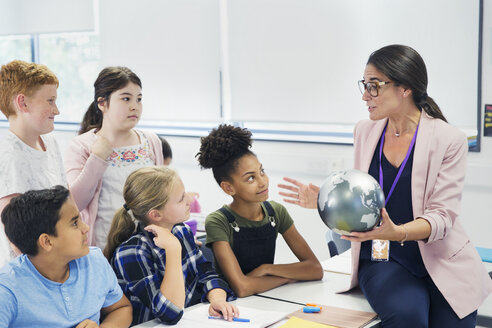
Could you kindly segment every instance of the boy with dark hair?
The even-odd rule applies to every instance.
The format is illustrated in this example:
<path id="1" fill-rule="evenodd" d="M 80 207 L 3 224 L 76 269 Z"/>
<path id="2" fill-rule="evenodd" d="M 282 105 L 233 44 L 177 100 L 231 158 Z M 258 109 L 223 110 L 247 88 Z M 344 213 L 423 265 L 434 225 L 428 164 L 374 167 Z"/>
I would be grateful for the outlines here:
<path id="1" fill-rule="evenodd" d="M 78 210 L 65 187 L 57 186 L 53 188 L 27 192 L 12 199 L 1 214 L 7 236 L 23 254 L 8 263 L 0 272 L 0 327 L 7 327 L 128 327 L 132 320 L 132 309 L 130 303 L 123 293 L 109 264 L 98 248 L 89 248 L 87 238 L 88 226 L 80 219 Z M 101 312 L 105 318 L 99 326 Z"/>
<path id="2" fill-rule="evenodd" d="M 170 145 L 164 137 L 160 136 L 159 137 L 160 141 L 161 140 L 162 145 L 162 149 L 164 161 L 164 165 L 169 166 L 172 160 L 173 154 L 172 155 L 172 150 Z"/>

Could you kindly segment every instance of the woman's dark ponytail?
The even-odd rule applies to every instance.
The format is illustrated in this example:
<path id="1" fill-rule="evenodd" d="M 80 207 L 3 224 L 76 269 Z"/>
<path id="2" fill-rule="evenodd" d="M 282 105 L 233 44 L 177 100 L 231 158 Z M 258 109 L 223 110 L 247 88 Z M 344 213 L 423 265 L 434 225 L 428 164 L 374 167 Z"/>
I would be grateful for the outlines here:
<path id="1" fill-rule="evenodd" d="M 420 104 L 418 104 L 420 108 L 422 108 L 429 116 L 443 120 L 443 121 L 447 122 L 446 118 L 445 118 L 436 102 L 430 97 L 428 95 L 423 102 Z"/>

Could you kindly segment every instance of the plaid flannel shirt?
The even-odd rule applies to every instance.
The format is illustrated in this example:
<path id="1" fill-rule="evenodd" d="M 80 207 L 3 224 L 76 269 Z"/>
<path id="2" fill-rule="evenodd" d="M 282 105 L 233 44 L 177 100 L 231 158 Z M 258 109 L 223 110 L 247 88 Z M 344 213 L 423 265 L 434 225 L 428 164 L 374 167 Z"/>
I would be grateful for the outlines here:
<path id="1" fill-rule="evenodd" d="M 138 224 L 136 232 L 125 242 L 117 248 L 112 258 L 111 263 L 123 291 L 130 300 L 133 307 L 133 324 L 138 324 L 157 317 L 162 321 L 169 324 L 173 324 L 179 321 L 183 314 L 183 310 L 178 307 L 166 298 L 160 291 L 160 286 L 164 276 L 166 257 L 165 251 L 154 244 L 153 239 L 154 235 L 144 230 L 142 225 Z M 221 279 L 213 269 L 211 263 L 207 261 L 195 244 L 194 237 L 189 227 L 181 223 L 174 226 L 172 232 L 180 241 L 182 248 L 182 266 L 185 283 L 185 307 L 207 300 L 206 296 L 209 291 L 215 288 L 224 289 L 227 293 L 227 300 L 230 301 L 236 298 L 233 292 L 225 281 Z"/>

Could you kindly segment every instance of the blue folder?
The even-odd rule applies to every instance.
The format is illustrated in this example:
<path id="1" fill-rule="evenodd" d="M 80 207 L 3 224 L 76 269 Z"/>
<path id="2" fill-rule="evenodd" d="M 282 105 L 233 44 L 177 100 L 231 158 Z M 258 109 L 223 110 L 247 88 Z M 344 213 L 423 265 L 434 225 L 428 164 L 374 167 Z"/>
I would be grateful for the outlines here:
<path id="1" fill-rule="evenodd" d="M 488 248 L 476 247 L 477 250 L 483 262 L 488 262 L 492 263 L 492 248 Z"/>

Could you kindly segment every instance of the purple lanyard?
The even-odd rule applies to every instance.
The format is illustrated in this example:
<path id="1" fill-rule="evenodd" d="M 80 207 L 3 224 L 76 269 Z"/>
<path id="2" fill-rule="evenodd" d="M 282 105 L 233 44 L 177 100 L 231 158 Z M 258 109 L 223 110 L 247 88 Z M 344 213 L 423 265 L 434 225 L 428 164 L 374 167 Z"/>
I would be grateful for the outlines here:
<path id="1" fill-rule="evenodd" d="M 401 165 L 397 175 L 387 196 L 385 202 L 385 207 L 388 202 L 388 201 L 392 194 L 400 177 L 409 158 L 413 147 L 415 143 L 419 125 L 417 125 L 417 127 L 408 150 L 405 158 Z M 380 186 L 383 191 L 383 174 L 381 161 L 382 157 L 382 152 L 384 143 L 386 128 L 388 127 L 386 126 L 383 131 L 381 139 L 379 154 L 379 182 Z"/>

